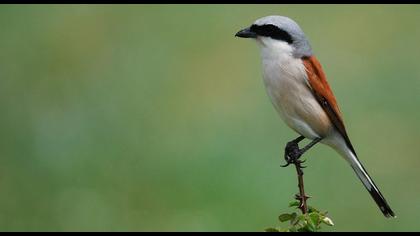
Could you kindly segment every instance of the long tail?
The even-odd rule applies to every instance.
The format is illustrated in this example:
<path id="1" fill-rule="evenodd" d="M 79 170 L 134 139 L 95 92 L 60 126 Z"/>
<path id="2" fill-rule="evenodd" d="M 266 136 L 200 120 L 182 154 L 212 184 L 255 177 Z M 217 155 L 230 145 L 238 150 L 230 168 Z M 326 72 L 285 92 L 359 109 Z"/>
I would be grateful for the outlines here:
<path id="1" fill-rule="evenodd" d="M 370 177 L 365 169 L 355 154 L 349 150 L 346 155 L 353 169 L 363 184 L 369 192 L 372 197 L 382 212 L 386 217 L 395 217 L 395 216 L 394 212 L 393 212 L 378 188 Z"/>

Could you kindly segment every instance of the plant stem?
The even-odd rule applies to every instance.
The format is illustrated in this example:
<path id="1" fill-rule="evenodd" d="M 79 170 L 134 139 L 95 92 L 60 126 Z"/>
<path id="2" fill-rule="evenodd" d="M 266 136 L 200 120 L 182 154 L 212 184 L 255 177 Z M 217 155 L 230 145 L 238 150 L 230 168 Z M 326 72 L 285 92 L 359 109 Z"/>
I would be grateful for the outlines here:
<path id="1" fill-rule="evenodd" d="M 307 212 L 307 205 L 306 201 L 308 198 L 305 194 L 304 186 L 303 173 L 302 169 L 301 162 L 297 161 L 294 163 L 296 168 L 298 179 L 299 195 L 296 195 L 296 199 L 300 201 L 299 207 L 302 212 L 302 214 L 306 214 Z"/>

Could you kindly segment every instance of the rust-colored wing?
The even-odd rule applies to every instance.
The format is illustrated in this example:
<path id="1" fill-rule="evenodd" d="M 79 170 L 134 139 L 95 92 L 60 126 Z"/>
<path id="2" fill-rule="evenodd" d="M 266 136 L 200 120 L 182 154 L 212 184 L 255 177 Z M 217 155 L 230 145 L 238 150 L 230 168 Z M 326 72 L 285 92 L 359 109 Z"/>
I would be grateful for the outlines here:
<path id="1" fill-rule="evenodd" d="M 347 145 L 356 156 L 356 154 L 347 134 L 344 124 L 343 119 L 336 100 L 330 87 L 327 81 L 321 65 L 315 56 L 310 56 L 302 59 L 307 72 L 309 85 L 311 86 L 313 92 L 315 97 L 321 106 L 327 114 L 329 118 L 337 130 L 343 137 L 345 140 Z"/>

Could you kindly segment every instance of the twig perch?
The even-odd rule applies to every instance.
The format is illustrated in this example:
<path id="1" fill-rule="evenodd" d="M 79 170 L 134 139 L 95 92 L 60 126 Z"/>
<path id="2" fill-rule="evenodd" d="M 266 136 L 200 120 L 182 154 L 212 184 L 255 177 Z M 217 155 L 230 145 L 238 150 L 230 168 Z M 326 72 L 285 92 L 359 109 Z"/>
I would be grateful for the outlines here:
<path id="1" fill-rule="evenodd" d="M 299 194 L 296 194 L 295 199 L 300 201 L 299 208 L 302 212 L 302 214 L 306 214 L 308 210 L 307 208 L 307 204 L 306 202 L 309 197 L 305 195 L 304 185 L 304 181 L 303 176 L 304 174 L 302 170 L 303 166 L 302 168 L 301 163 L 303 162 L 297 161 L 293 163 L 295 165 L 298 178 L 298 180 Z"/>

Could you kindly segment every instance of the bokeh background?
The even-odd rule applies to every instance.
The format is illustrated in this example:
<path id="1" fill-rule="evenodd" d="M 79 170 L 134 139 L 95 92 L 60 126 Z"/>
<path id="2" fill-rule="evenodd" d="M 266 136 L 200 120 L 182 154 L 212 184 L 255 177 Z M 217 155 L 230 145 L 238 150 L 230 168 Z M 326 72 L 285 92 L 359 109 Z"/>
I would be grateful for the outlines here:
<path id="1" fill-rule="evenodd" d="M 0 231 L 261 231 L 267 227 L 278 226 L 277 215 L 289 210 L 287 206 L 297 191 L 294 168 L 280 168 L 285 143 L 297 136 L 283 124 L 274 110 L 263 87 L 259 49 L 253 41 L 235 38 L 234 34 L 260 17 L 273 14 L 289 16 L 297 21 L 309 37 L 315 53 L 322 63 L 343 112 L 349 134 L 360 158 L 398 216 L 395 220 L 384 218 L 365 189 L 343 159 L 326 146 L 318 146 L 309 152 L 305 175 L 307 192 L 311 195 L 310 204 L 328 212 L 336 225 L 325 231 L 419 231 L 420 203 L 420 158 L 418 149 L 420 142 L 420 46 L 420 6 L 349 5 L 31 5 L 1 5 L 0 13 Z"/>

